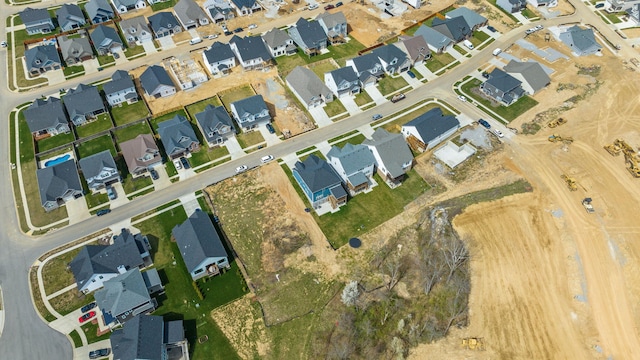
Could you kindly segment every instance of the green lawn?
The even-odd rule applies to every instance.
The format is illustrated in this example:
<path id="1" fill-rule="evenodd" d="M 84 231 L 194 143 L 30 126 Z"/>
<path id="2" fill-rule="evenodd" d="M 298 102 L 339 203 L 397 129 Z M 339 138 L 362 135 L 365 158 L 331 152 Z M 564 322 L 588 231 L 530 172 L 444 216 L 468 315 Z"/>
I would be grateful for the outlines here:
<path id="1" fill-rule="evenodd" d="M 295 68 L 298 66 L 303 66 L 308 63 L 298 54 L 290 56 L 283 56 L 279 57 L 275 60 L 277 64 L 278 71 L 281 77 L 284 78 Z"/>
<path id="2" fill-rule="evenodd" d="M 77 288 L 74 288 L 71 290 L 63 293 L 53 298 L 49 299 L 49 302 L 54 309 L 62 315 L 66 315 L 81 307 L 90 303 L 94 301 L 94 296 L 91 294 L 86 295 L 77 290 Z"/>
<path id="3" fill-rule="evenodd" d="M 444 53 L 440 54 L 432 53 L 432 58 L 426 61 L 426 66 L 431 72 L 435 72 L 446 66 L 456 59 L 448 53 Z"/>
<path id="4" fill-rule="evenodd" d="M 355 103 L 359 106 L 361 107 L 372 102 L 373 100 L 368 94 L 366 91 L 361 91 L 360 93 L 355 96 Z"/>
<path id="5" fill-rule="evenodd" d="M 366 47 L 353 38 L 350 38 L 349 42 L 344 44 L 333 46 L 328 46 L 329 53 L 310 57 L 305 54 L 303 54 L 299 51 L 296 55 L 279 57 L 276 61 L 280 75 L 284 78 L 297 66 L 301 66 L 308 64 L 331 58 L 337 61 L 343 67 L 345 59 L 357 56 L 358 52 Z"/>
<path id="6" fill-rule="evenodd" d="M 616 24 L 621 23 L 622 21 L 619 16 L 623 16 L 627 14 L 623 12 L 617 13 L 609 13 L 605 11 L 600 11 L 600 13 L 606 17 L 611 23 Z"/>
<path id="7" fill-rule="evenodd" d="M 486 33 L 482 31 L 475 31 L 473 34 L 471 42 L 473 43 L 473 39 L 475 39 L 479 40 L 479 43 L 486 41 L 486 40 L 491 37 Z M 474 46 L 476 45 L 474 42 Z"/>
<path id="8" fill-rule="evenodd" d="M 244 132 L 240 134 L 236 135 L 237 138 L 240 145 L 243 149 L 248 147 L 262 143 L 265 141 L 263 135 L 258 131 L 253 131 L 249 132 Z"/>
<path id="9" fill-rule="evenodd" d="M 336 146 L 341 148 L 345 146 L 348 143 L 355 145 L 360 144 L 365 140 L 365 136 L 363 134 L 359 134 L 357 135 L 352 137 L 341 141 L 337 143 L 332 144 L 332 146 Z"/>
<path id="10" fill-rule="evenodd" d="M 465 49 L 458 45 L 454 45 L 454 49 L 460 53 L 460 54 L 465 55 L 468 53 Z"/>
<path id="11" fill-rule="evenodd" d="M 89 209 L 105 204 L 109 202 L 108 195 L 105 193 L 97 193 L 93 194 L 87 191 L 86 190 L 84 197 L 87 203 Z"/>
<path id="12" fill-rule="evenodd" d="M 389 76 L 386 76 L 379 80 L 377 85 L 379 90 L 383 95 L 387 95 L 408 86 L 407 81 L 400 77 L 393 78 Z"/>
<path id="13" fill-rule="evenodd" d="M 189 160 L 192 166 L 196 167 L 218 159 L 229 154 L 229 152 L 227 148 L 223 146 L 213 147 L 215 148 L 210 148 L 207 146 L 202 146 L 199 151 L 191 154 L 192 155 Z"/>
<path id="14" fill-rule="evenodd" d="M 143 176 L 135 178 L 134 179 L 129 173 L 125 179 L 124 178 L 123 184 L 123 188 L 126 194 L 129 194 L 141 189 L 143 189 L 153 184 L 153 182 L 151 178 L 147 176 Z"/>
<path id="15" fill-rule="evenodd" d="M 28 35 L 25 29 L 21 30 L 14 31 L 15 43 L 15 56 L 17 60 L 24 55 L 25 47 L 23 46 L 25 40 L 41 39 L 45 37 L 43 34 Z M 16 20 L 20 20 L 20 18 L 16 16 Z"/>
<path id="16" fill-rule="evenodd" d="M 124 103 L 119 106 L 115 106 L 110 109 L 115 123 L 118 126 L 133 122 L 145 118 L 149 116 L 149 112 L 144 101 L 140 100 L 135 103 L 131 104 Z"/>
<path id="17" fill-rule="evenodd" d="M 82 345 L 82 341 L 77 331 L 75 330 L 72 331 L 72 332 L 68 334 L 69 336 L 72 340 L 74 347 L 75 348 L 81 347 Z"/>
<path id="18" fill-rule="evenodd" d="M 536 13 L 528 8 L 526 8 L 520 12 L 525 17 L 529 19 L 534 19 L 539 17 Z"/>
<path id="19" fill-rule="evenodd" d="M 253 89 L 249 84 L 245 84 L 240 86 L 229 89 L 222 92 L 218 93 L 219 98 L 226 108 L 230 113 L 231 109 L 230 104 L 236 101 L 250 97 L 256 94 Z"/>
<path id="20" fill-rule="evenodd" d="M 346 112 L 346 109 L 340 101 L 339 99 L 335 98 L 334 99 L 334 100 L 326 104 L 327 105 L 323 108 L 326 113 L 330 118 L 332 117 Z"/>
<path id="21" fill-rule="evenodd" d="M 144 48 L 144 47 L 140 45 L 136 45 L 136 46 L 126 48 L 124 51 L 125 56 L 129 59 L 135 58 L 137 56 L 141 54 L 145 53 Z"/>
<path id="22" fill-rule="evenodd" d="M 42 277 L 45 294 L 49 295 L 61 290 L 70 285 L 74 284 L 75 280 L 71 271 L 67 269 L 69 263 L 81 250 L 81 248 L 77 248 L 55 257 L 47 261 L 42 270 Z"/>
<path id="23" fill-rule="evenodd" d="M 64 145 L 68 144 L 74 141 L 74 136 L 72 132 L 68 133 L 64 133 L 60 134 L 37 141 L 37 146 L 38 152 L 42 152 L 48 150 Z"/>
<path id="24" fill-rule="evenodd" d="M 157 132 L 158 126 L 157 124 L 164 121 L 169 120 L 176 116 L 176 115 L 180 115 L 183 116 L 188 119 L 187 113 L 182 109 L 173 112 L 157 117 L 151 119 L 150 122 L 154 131 Z"/>
<path id="25" fill-rule="evenodd" d="M 118 143 L 124 142 L 135 138 L 141 134 L 153 134 L 146 121 L 142 121 L 135 124 L 112 131 L 114 132 L 115 138 Z"/>
<path id="26" fill-rule="evenodd" d="M 167 0 L 169 1 L 159 2 L 152 5 L 151 6 L 152 10 L 155 12 L 163 10 L 172 8 L 177 2 L 177 0 Z"/>
<path id="27" fill-rule="evenodd" d="M 115 158 L 117 154 L 116 153 L 115 148 L 110 135 L 104 135 L 97 138 L 78 144 L 77 149 L 80 159 L 87 157 L 105 150 L 110 150 L 113 157 Z"/>
<path id="28" fill-rule="evenodd" d="M 86 137 L 102 132 L 109 129 L 113 127 L 113 124 L 108 113 L 97 116 L 99 117 L 95 120 L 87 123 L 83 125 L 76 128 L 77 134 L 80 139 Z"/>
<path id="29" fill-rule="evenodd" d="M 83 65 L 79 64 L 80 65 L 74 65 L 65 67 L 63 70 L 64 76 L 68 79 L 72 77 L 79 76 L 82 74 L 84 74 L 85 70 Z"/>
<path id="30" fill-rule="evenodd" d="M 215 107 L 221 106 L 222 104 L 220 100 L 217 96 L 214 96 L 203 100 L 186 106 L 186 109 L 192 119 L 195 121 L 195 115 L 201 112 L 205 109 L 207 105 L 212 105 Z"/>
<path id="31" fill-rule="evenodd" d="M 85 335 L 89 344 L 108 339 L 110 338 L 111 333 L 112 332 L 108 331 L 104 334 L 100 336 L 97 335 L 98 325 L 92 322 L 88 322 L 80 327 L 85 333 Z"/>
<path id="32" fill-rule="evenodd" d="M 332 62 L 328 61 L 324 61 L 322 62 L 316 63 L 309 66 L 310 70 L 312 70 L 318 77 L 320 79 L 324 81 L 324 74 L 333 70 L 337 69 Z"/>
<path id="33" fill-rule="evenodd" d="M 520 115 L 527 111 L 538 104 L 538 102 L 529 96 L 523 96 L 514 103 L 509 106 L 499 105 L 496 106 L 497 103 L 489 100 L 471 91 L 474 88 L 480 86 L 481 81 L 477 79 L 474 79 L 462 85 L 461 89 L 464 95 L 472 98 L 491 110 L 495 112 L 509 122 L 515 119 Z"/>
<path id="34" fill-rule="evenodd" d="M 114 57 L 110 54 L 106 55 L 98 55 L 97 58 L 98 62 L 100 66 L 105 67 L 113 65 L 115 65 L 115 61 Z"/>

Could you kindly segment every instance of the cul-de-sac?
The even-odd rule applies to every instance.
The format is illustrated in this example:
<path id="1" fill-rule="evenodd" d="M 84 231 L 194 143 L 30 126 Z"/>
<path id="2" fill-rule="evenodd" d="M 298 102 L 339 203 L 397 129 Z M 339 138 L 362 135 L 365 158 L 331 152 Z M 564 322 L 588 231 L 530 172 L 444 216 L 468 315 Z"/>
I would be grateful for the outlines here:
<path id="1" fill-rule="evenodd" d="M 0 11 L 0 111 L 5 145 L 0 152 L 0 339 L 0 360 L 55 360 L 411 359 L 636 359 L 640 348 L 640 187 L 640 0 L 3 0 Z"/>

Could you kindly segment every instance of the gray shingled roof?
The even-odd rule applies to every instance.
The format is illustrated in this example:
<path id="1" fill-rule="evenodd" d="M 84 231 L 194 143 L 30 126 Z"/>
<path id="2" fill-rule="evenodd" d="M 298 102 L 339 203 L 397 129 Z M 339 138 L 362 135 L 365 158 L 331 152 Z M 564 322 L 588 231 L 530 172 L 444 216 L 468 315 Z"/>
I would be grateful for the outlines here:
<path id="1" fill-rule="evenodd" d="M 326 41 L 327 37 L 323 29 L 319 23 L 315 20 L 310 21 L 302 17 L 295 23 L 294 27 L 298 33 L 301 39 L 305 44 L 309 46 L 313 46 L 317 43 L 321 41 Z M 293 29 L 293 28 L 290 28 L 290 32 Z"/>
<path id="2" fill-rule="evenodd" d="M 161 316 L 145 315 L 141 315 L 133 318 L 129 321 L 125 323 L 121 329 L 114 330 L 110 338 L 111 348 L 115 359 L 161 359 L 164 336 L 165 324 Z"/>
<path id="3" fill-rule="evenodd" d="M 63 22 L 62 20 L 71 17 L 76 17 L 80 19 L 85 19 L 82 10 L 78 5 L 74 4 L 63 4 L 56 12 L 56 17 L 58 21 L 60 26 L 61 26 Z"/>
<path id="4" fill-rule="evenodd" d="M 312 193 L 314 193 L 341 183 L 341 180 L 329 163 L 312 154 L 303 161 L 299 161 L 295 163 L 294 168 L 298 173 Z"/>
<path id="5" fill-rule="evenodd" d="M 232 1 L 238 8 L 242 9 L 242 7 L 251 8 L 255 5 L 256 1 L 257 0 L 232 0 Z"/>
<path id="6" fill-rule="evenodd" d="M 157 65 L 152 65 L 143 72 L 140 77 L 140 81 L 141 85 L 147 94 L 152 94 L 160 85 L 164 85 L 168 86 L 175 87 L 175 86 L 169 75 L 166 70 L 162 67 Z"/>
<path id="7" fill-rule="evenodd" d="M 209 136 L 209 132 L 218 132 L 223 126 L 228 126 L 234 129 L 233 123 L 229 114 L 223 106 L 215 107 L 211 105 L 207 105 L 203 111 L 195 115 L 197 121 L 203 131 L 203 134 L 209 142 L 216 142 L 218 135 Z"/>
<path id="8" fill-rule="evenodd" d="M 521 82 L 517 79 L 498 68 L 495 68 L 489 75 L 489 79 L 485 82 L 491 85 L 497 89 L 501 91 L 506 93 L 517 87 L 521 85 Z"/>
<path id="9" fill-rule="evenodd" d="M 256 114 L 268 109 L 262 95 L 255 95 L 230 103 L 235 108 L 238 115 L 242 116 L 243 113 Z"/>
<path id="10" fill-rule="evenodd" d="M 286 80 L 294 89 L 296 93 L 306 101 L 309 101 L 314 98 L 331 92 L 329 88 L 318 77 L 312 70 L 299 66 L 292 70 L 286 78 Z"/>
<path id="11" fill-rule="evenodd" d="M 193 142 L 198 142 L 198 139 L 189 121 L 183 115 L 177 115 L 171 119 L 158 123 L 158 133 L 160 136 L 162 143 L 167 154 L 170 155 L 178 151 L 189 148 Z"/>
<path id="12" fill-rule="evenodd" d="M 104 287 L 96 292 L 94 296 L 99 308 L 104 312 L 106 312 L 115 317 L 151 300 L 142 275 L 137 267 L 126 272 L 104 282 Z"/>
<path id="13" fill-rule="evenodd" d="M 113 73 L 111 77 L 111 81 L 108 82 L 103 85 L 103 90 L 106 95 L 117 92 L 134 87 L 134 83 L 132 79 L 126 71 L 122 70 L 118 70 Z"/>
<path id="14" fill-rule="evenodd" d="M 114 28 L 100 24 L 89 34 L 95 47 L 110 45 L 112 43 L 116 43 L 122 45 L 122 41 L 119 36 L 117 31 Z M 104 41 L 107 39 L 111 40 L 111 43 Z"/>
<path id="15" fill-rule="evenodd" d="M 172 7 L 176 15 L 185 25 L 189 24 L 199 24 L 199 20 L 203 18 L 207 18 L 205 13 L 195 1 L 191 0 L 180 0 Z"/>
<path id="16" fill-rule="evenodd" d="M 62 54 L 64 59 L 73 58 L 78 58 L 83 57 L 89 55 L 93 55 L 93 51 L 90 43 L 88 37 L 73 38 L 69 38 L 63 35 L 58 37 L 58 43 Z"/>
<path id="17" fill-rule="evenodd" d="M 451 38 L 437 31 L 432 28 L 422 24 L 414 34 L 421 36 L 425 39 L 426 43 L 432 46 L 437 49 L 447 46 L 453 42 L 455 42 Z"/>
<path id="18" fill-rule="evenodd" d="M 99 175 L 102 170 L 106 167 L 110 168 L 117 169 L 115 161 L 111 154 L 110 150 L 105 150 L 87 157 L 83 158 L 79 160 L 79 164 L 85 178 L 91 178 Z"/>
<path id="19" fill-rule="evenodd" d="M 28 126 L 31 132 L 35 132 L 41 130 L 55 127 L 60 124 L 68 125 L 68 120 L 61 100 L 54 97 L 50 97 L 46 100 L 39 98 L 37 99 L 23 112 Z"/>
<path id="20" fill-rule="evenodd" d="M 51 17 L 47 9 L 41 8 L 33 8 L 27 7 L 19 14 L 21 19 L 24 24 L 27 24 L 33 22 L 39 22 L 43 20 L 50 20 Z"/>
<path id="21" fill-rule="evenodd" d="M 404 126 L 410 126 L 415 127 L 422 140 L 427 144 L 441 135 L 452 129 L 460 126 L 460 122 L 452 115 L 443 115 L 442 108 L 436 107 L 419 116 L 405 124 Z"/>
<path id="22" fill-rule="evenodd" d="M 172 321 L 165 321 L 164 334 L 164 344 L 170 344 L 177 343 L 185 340 L 185 332 L 182 320 L 174 320 Z"/>
<path id="23" fill-rule="evenodd" d="M 327 154 L 327 158 L 337 158 L 341 164 L 347 175 L 352 174 L 375 163 L 375 158 L 367 147 L 361 144 L 355 145 L 348 143 L 341 149 L 334 145 Z"/>
<path id="24" fill-rule="evenodd" d="M 582 29 L 578 25 L 574 25 L 565 31 L 570 35 L 574 45 L 578 50 L 585 51 L 592 47 L 596 47 L 601 48 L 595 39 L 593 31 L 591 28 Z"/>
<path id="25" fill-rule="evenodd" d="M 57 49 L 55 45 L 39 45 L 26 50 L 24 54 L 27 68 L 41 68 L 45 66 L 51 62 L 59 64 L 61 63 L 60 57 Z"/>
<path id="26" fill-rule="evenodd" d="M 209 48 L 204 51 L 204 54 L 207 60 L 210 64 L 228 59 L 236 57 L 235 56 L 229 44 L 215 41 Z"/>
<path id="27" fill-rule="evenodd" d="M 351 66 L 345 66 L 345 67 L 334 70 L 330 72 L 330 73 L 333 78 L 335 83 L 338 85 L 343 81 L 349 82 L 350 83 L 358 81 L 358 76 L 354 70 Z"/>
<path id="28" fill-rule="evenodd" d="M 508 73 L 520 73 L 535 92 L 547 86 L 550 82 L 550 78 L 539 63 L 534 61 L 526 62 L 520 62 L 512 60 L 502 69 Z"/>
<path id="29" fill-rule="evenodd" d="M 397 59 L 398 63 L 390 66 L 397 66 L 408 60 L 407 55 L 401 50 L 392 44 L 388 44 L 380 47 L 373 50 L 372 53 L 373 54 L 384 61 L 388 64 L 394 59 Z"/>
<path id="30" fill-rule="evenodd" d="M 451 18 L 461 16 L 465 19 L 466 23 L 472 28 L 478 25 L 486 23 L 488 19 L 479 14 L 465 7 L 459 7 L 447 13 L 446 15 Z"/>
<path id="31" fill-rule="evenodd" d="M 207 213 L 198 209 L 183 223 L 173 228 L 172 233 L 173 238 L 175 239 L 188 271 L 192 272 L 202 265 L 203 261 L 208 258 L 228 257 L 220 237 Z"/>
<path id="32" fill-rule="evenodd" d="M 229 42 L 235 44 L 239 54 L 243 61 L 245 61 L 258 58 L 262 58 L 263 62 L 272 59 L 271 54 L 262 40 L 262 38 L 258 36 L 253 36 L 241 37 L 234 35 Z"/>
<path id="33" fill-rule="evenodd" d="M 66 161 L 49 167 L 36 170 L 36 174 L 38 181 L 39 191 L 42 205 L 50 201 L 54 202 L 58 199 L 64 196 L 67 191 L 72 190 L 82 192 L 82 187 L 74 158 Z"/>
<path id="34" fill-rule="evenodd" d="M 360 74 L 365 71 L 368 72 L 372 69 L 375 69 L 378 64 L 378 69 L 372 73 L 369 74 L 374 75 L 382 75 L 383 71 L 382 66 L 379 60 L 377 55 L 373 53 L 368 53 L 351 59 L 357 70 L 356 71 Z"/>
<path id="35" fill-rule="evenodd" d="M 116 7 L 123 6 L 128 7 L 126 8 L 134 7 L 138 0 L 113 0 L 116 6 Z"/>
<path id="36" fill-rule="evenodd" d="M 97 88 L 92 85 L 79 84 L 75 89 L 70 89 L 63 98 L 63 99 L 67 112 L 72 119 L 76 116 L 85 114 L 96 111 L 100 109 L 104 109 L 104 104 Z"/>
<path id="37" fill-rule="evenodd" d="M 413 156 L 406 142 L 401 134 L 394 133 L 390 133 L 380 126 L 372 135 L 372 139 L 365 139 L 362 144 L 365 145 L 375 147 L 384 165 L 394 179 L 404 174 L 402 165 L 413 160 Z"/>
<path id="38" fill-rule="evenodd" d="M 288 40 L 292 40 L 288 33 L 281 29 L 277 28 L 273 28 L 273 29 L 265 33 L 262 38 L 265 43 L 272 48 L 276 48 L 280 46 L 284 46 Z"/>
<path id="39" fill-rule="evenodd" d="M 131 18 L 122 20 L 119 24 L 124 34 L 124 32 L 131 28 L 135 28 L 139 35 L 143 30 L 151 34 L 151 30 L 148 25 L 147 21 L 144 16 L 138 16 Z"/>
<path id="40" fill-rule="evenodd" d="M 180 24 L 172 12 L 159 12 L 148 17 L 148 21 L 152 29 L 155 33 L 164 29 L 172 29 L 175 27 L 181 28 Z"/>
<path id="41" fill-rule="evenodd" d="M 113 10 L 107 0 L 91 0 L 85 4 L 85 10 L 90 20 L 97 16 L 113 16 Z"/>
<path id="42" fill-rule="evenodd" d="M 340 24 L 346 24 L 347 20 L 344 14 L 340 11 L 334 13 L 330 13 L 327 11 L 320 14 L 315 19 L 323 22 L 327 28 L 332 28 Z"/>
<path id="43" fill-rule="evenodd" d="M 432 27 L 436 30 L 449 37 L 457 41 L 462 41 L 466 37 L 472 33 L 472 31 L 469 25 L 462 16 L 457 16 L 459 17 L 455 17 L 443 20 L 437 17 L 435 17 L 432 23 Z"/>

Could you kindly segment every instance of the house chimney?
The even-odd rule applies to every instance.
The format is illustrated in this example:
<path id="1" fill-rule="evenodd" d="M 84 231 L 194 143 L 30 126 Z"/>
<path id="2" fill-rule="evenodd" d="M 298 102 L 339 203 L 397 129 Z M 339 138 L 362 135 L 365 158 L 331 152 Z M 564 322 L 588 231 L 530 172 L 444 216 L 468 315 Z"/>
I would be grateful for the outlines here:
<path id="1" fill-rule="evenodd" d="M 117 268 L 117 270 L 119 274 L 123 274 L 127 271 L 124 265 L 119 265 Z"/>

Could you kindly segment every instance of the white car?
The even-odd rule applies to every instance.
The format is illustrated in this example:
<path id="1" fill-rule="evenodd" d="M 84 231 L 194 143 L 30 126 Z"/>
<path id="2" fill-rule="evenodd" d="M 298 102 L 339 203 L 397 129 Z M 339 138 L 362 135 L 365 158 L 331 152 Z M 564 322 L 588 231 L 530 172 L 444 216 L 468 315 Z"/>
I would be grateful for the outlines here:
<path id="1" fill-rule="evenodd" d="M 531 29 L 528 29 L 524 32 L 527 34 L 531 34 L 533 33 L 538 29 L 534 28 L 529 28 Z"/>
<path id="2" fill-rule="evenodd" d="M 261 158 L 261 162 L 264 164 L 269 162 L 273 160 L 274 159 L 273 155 L 268 155 L 266 156 L 265 156 Z"/>
<path id="3" fill-rule="evenodd" d="M 543 25 L 537 25 L 536 27 L 535 25 L 535 30 L 538 31 L 543 29 L 544 28 Z"/>
<path id="4" fill-rule="evenodd" d="M 218 38 L 219 35 L 217 34 L 213 34 L 211 35 L 207 35 L 206 38 L 209 39 L 214 39 Z"/>
<path id="5" fill-rule="evenodd" d="M 179 159 L 177 159 L 173 161 L 174 165 L 176 169 L 177 170 L 181 170 L 182 168 L 182 167 L 181 163 Z"/>
<path id="6" fill-rule="evenodd" d="M 6 41 L 2 41 L 1 43 L 0 41 L 0 46 L 4 48 L 8 46 L 8 43 Z"/>
<path id="7" fill-rule="evenodd" d="M 249 26 L 248 24 L 248 29 L 253 29 L 257 28 L 257 25 L 255 24 L 250 24 Z"/>
<path id="8" fill-rule="evenodd" d="M 504 135 L 500 130 L 496 129 L 495 129 L 493 131 L 495 135 L 499 137 L 499 138 L 503 138 L 504 136 Z"/>
<path id="9" fill-rule="evenodd" d="M 468 101 L 467 100 L 465 96 L 461 95 L 460 96 L 459 94 L 458 99 L 464 102 Z"/>
<path id="10" fill-rule="evenodd" d="M 238 173 L 238 174 L 243 172 L 247 170 L 249 168 L 245 165 L 242 165 L 240 166 L 235 169 L 236 173 Z"/>

